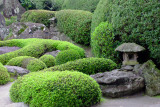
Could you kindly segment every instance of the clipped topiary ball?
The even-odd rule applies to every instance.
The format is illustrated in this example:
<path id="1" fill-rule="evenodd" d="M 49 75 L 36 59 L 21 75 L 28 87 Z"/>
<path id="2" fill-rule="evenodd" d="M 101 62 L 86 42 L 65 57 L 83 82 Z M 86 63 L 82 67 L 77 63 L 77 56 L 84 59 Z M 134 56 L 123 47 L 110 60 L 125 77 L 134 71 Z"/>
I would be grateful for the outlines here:
<path id="1" fill-rule="evenodd" d="M 0 85 L 4 85 L 5 84 L 10 80 L 10 76 L 6 68 L 0 63 Z"/>
<path id="2" fill-rule="evenodd" d="M 36 72 L 28 74 L 23 77 L 18 79 L 12 86 L 10 90 L 10 96 L 12 101 L 17 102 L 24 102 L 30 105 L 30 107 L 79 107 L 87 107 L 91 106 L 100 102 L 101 96 L 101 90 L 98 84 L 94 79 L 87 75 L 79 72 L 73 71 L 65 71 L 63 72 L 57 71 L 53 72 Z"/>
<path id="3" fill-rule="evenodd" d="M 38 59 L 33 59 L 35 60 L 30 60 L 27 66 L 27 68 L 29 71 L 34 72 L 45 69 L 46 68 L 47 68 L 46 64 L 40 60 Z"/>
<path id="4" fill-rule="evenodd" d="M 55 65 L 55 57 L 51 55 L 42 55 L 44 56 L 40 57 L 40 60 L 44 62 L 45 63 L 47 67 L 51 67 Z"/>
<path id="5" fill-rule="evenodd" d="M 69 61 L 73 61 L 77 59 L 80 59 L 81 57 L 77 51 L 75 50 L 64 50 L 66 51 L 59 52 L 57 56 L 56 57 L 56 65 L 57 65 L 63 64 Z"/>

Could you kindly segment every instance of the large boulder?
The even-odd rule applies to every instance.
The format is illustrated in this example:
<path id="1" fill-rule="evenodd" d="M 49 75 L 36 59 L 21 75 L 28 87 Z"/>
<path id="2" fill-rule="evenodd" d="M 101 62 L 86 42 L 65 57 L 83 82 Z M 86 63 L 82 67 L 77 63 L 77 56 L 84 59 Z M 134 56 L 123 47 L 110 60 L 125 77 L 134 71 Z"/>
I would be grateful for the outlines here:
<path id="1" fill-rule="evenodd" d="M 22 15 L 25 11 L 25 10 L 21 5 L 19 2 L 19 0 L 3 0 L 4 7 L 3 12 L 3 13 L 5 17 L 10 18 L 12 16 L 16 16 L 14 15 L 18 16 L 18 19 L 20 19 L 21 13 Z"/>
<path id="2" fill-rule="evenodd" d="M 21 48 L 17 47 L 14 47 L 2 46 L 4 47 L 0 47 L 0 55 L 3 54 L 7 53 L 18 50 L 19 49 Z"/>
<path id="3" fill-rule="evenodd" d="M 12 23 L 12 25 L 10 25 L 10 28 L 12 32 L 13 33 L 5 38 L 8 39 L 19 39 L 34 38 L 39 38 L 48 39 L 52 38 L 52 35 L 50 33 L 48 28 L 43 24 L 38 23 L 24 22 L 19 22 L 15 23 Z"/>
<path id="4" fill-rule="evenodd" d="M 22 76 L 29 73 L 30 71 L 26 69 L 16 66 L 12 66 L 6 65 L 3 67 L 6 67 L 9 73 L 12 73 L 16 76 Z"/>
<path id="5" fill-rule="evenodd" d="M 111 97 L 113 98 L 120 97 L 133 94 L 138 92 L 142 90 L 143 90 L 144 86 L 144 79 L 141 77 L 131 72 L 127 72 L 116 70 L 112 70 L 114 71 L 108 72 L 100 73 L 93 75 L 90 76 L 95 79 L 99 84 L 101 88 L 102 92 L 105 97 Z"/>
<path id="6" fill-rule="evenodd" d="M 0 40 L 3 40 L 5 36 L 7 36 L 9 33 L 9 31 L 5 24 L 5 20 L 2 14 L 0 12 Z"/>
<path id="7" fill-rule="evenodd" d="M 156 68 L 156 66 L 153 61 L 150 60 L 145 63 L 141 65 L 138 65 L 134 67 L 134 71 L 136 72 L 143 77 L 144 77 L 145 81 L 146 89 L 146 94 L 150 96 L 160 95 L 160 70 Z"/>

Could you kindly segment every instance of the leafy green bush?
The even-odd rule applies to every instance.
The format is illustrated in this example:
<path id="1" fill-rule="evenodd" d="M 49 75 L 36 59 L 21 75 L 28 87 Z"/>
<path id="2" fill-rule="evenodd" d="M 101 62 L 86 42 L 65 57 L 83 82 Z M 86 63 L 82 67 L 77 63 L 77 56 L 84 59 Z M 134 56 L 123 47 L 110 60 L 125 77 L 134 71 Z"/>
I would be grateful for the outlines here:
<path id="1" fill-rule="evenodd" d="M 84 10 L 92 12 L 94 12 L 94 10 L 95 10 L 97 5 L 99 1 L 100 0 L 65 0 L 62 6 L 62 9 L 71 9 Z"/>
<path id="2" fill-rule="evenodd" d="M 48 69 L 49 66 L 50 67 L 54 66 L 55 64 L 55 57 L 51 55 L 44 55 L 39 58 L 39 59 L 45 63 Z"/>
<path id="3" fill-rule="evenodd" d="M 80 59 L 73 61 L 68 62 L 64 64 L 55 66 L 47 69 L 42 70 L 45 71 L 58 71 L 56 70 L 61 71 L 70 70 L 74 70 L 85 73 L 86 74 L 90 74 L 88 75 L 95 74 L 101 72 L 110 71 L 116 68 L 117 64 L 111 60 L 110 59 L 100 58 L 82 58 L 84 59 Z"/>
<path id="4" fill-rule="evenodd" d="M 32 38 L 28 39 L 15 39 L 4 41 L 0 41 L 0 47 L 3 46 L 17 46 L 22 48 L 20 49 L 15 51 L 0 55 L 0 61 L 2 64 L 6 64 L 9 60 L 15 57 L 22 56 L 29 56 L 37 58 L 42 57 L 40 56 L 44 55 L 44 53 L 53 51 L 54 50 L 59 50 L 61 51 L 68 50 L 72 49 L 77 51 L 80 54 L 81 58 L 85 57 L 85 53 L 83 49 L 79 47 L 74 45 L 74 44 L 64 41 L 60 41 L 48 39 L 42 39 Z"/>
<path id="5" fill-rule="evenodd" d="M 107 22 L 103 22 L 97 27 L 96 28 L 92 35 L 91 40 L 92 54 L 93 52 L 94 56 L 99 57 L 107 58 L 111 59 L 115 61 L 118 59 L 115 55 L 116 55 L 115 52 L 115 48 L 117 48 L 113 46 L 117 46 L 115 41 L 114 42 L 114 37 L 112 25 Z"/>
<path id="6" fill-rule="evenodd" d="M 115 38 L 121 42 L 134 42 L 145 47 L 147 50 L 147 52 L 145 52 L 150 54 L 150 58 L 147 59 L 153 59 L 159 66 L 160 62 L 160 54 L 159 56 L 160 50 L 160 38 L 159 40 L 160 30 L 159 26 L 160 22 L 160 8 L 160 4 L 159 0 L 137 0 L 123 0 L 119 1 L 115 0 L 100 0 L 100 1 L 94 13 L 92 21 L 92 32 L 94 32 L 94 30 L 101 22 L 105 21 L 109 21 L 113 26 L 114 34 L 115 34 Z"/>
<path id="7" fill-rule="evenodd" d="M 55 11 L 40 10 L 30 10 L 26 11 L 25 13 L 23 13 L 21 18 L 21 22 L 31 22 L 38 23 L 42 23 L 48 27 L 49 27 L 50 23 L 49 19 L 55 16 Z"/>
<path id="8" fill-rule="evenodd" d="M 80 59 L 81 57 L 77 51 L 73 50 L 64 50 L 66 51 L 59 52 L 57 56 L 56 57 L 56 65 L 58 65 L 63 64 L 69 61 L 73 61 L 77 59 Z"/>
<path id="9" fill-rule="evenodd" d="M 62 6 L 65 0 L 52 0 L 52 4 L 53 10 L 61 10 L 62 8 Z"/>
<path id="10" fill-rule="evenodd" d="M 88 45 L 90 41 L 90 29 L 92 17 L 92 13 L 88 12 L 89 11 L 75 10 L 62 10 L 57 12 L 56 11 L 56 15 L 57 21 L 58 19 L 57 25 L 59 29 L 59 30 L 63 32 L 73 40 L 78 43 L 79 43 L 83 44 Z"/>
<path id="11" fill-rule="evenodd" d="M 23 102 L 29 104 L 29 106 L 33 107 L 37 106 L 38 107 L 52 107 L 50 106 L 59 107 L 72 107 L 70 106 L 79 107 L 87 107 L 91 106 L 100 102 L 101 96 L 101 90 L 99 86 L 95 80 L 89 76 L 85 74 L 79 72 L 73 71 L 65 71 L 63 72 L 57 71 L 55 72 L 37 72 L 31 73 L 20 78 L 13 84 L 10 90 L 10 97 L 13 102 Z"/>
<path id="12" fill-rule="evenodd" d="M 27 56 L 21 56 L 13 58 L 10 60 L 9 61 L 7 64 L 7 65 L 16 66 L 22 67 L 27 69 L 32 72 L 33 72 L 45 69 L 46 68 L 47 68 L 46 64 L 40 60 L 33 57 Z"/>
<path id="13" fill-rule="evenodd" d="M 5 84 L 10 80 L 10 76 L 7 69 L 1 64 L 3 63 L 0 63 L 0 85 L 4 85 Z"/>
<path id="14" fill-rule="evenodd" d="M 19 0 L 22 6 L 27 10 L 36 9 L 36 5 L 30 0 Z"/>

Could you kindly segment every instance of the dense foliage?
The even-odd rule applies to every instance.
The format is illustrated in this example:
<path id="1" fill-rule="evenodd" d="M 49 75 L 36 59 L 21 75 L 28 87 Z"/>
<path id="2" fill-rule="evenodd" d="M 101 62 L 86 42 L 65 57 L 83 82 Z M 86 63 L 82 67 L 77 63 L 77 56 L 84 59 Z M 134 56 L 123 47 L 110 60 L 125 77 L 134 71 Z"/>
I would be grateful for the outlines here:
<path id="1" fill-rule="evenodd" d="M 110 22 L 112 24 L 115 36 L 115 38 L 121 42 L 134 42 L 145 47 L 147 50 L 146 54 L 150 53 L 150 58 L 154 60 L 159 66 L 160 62 L 160 55 L 159 57 L 160 49 L 160 26 L 159 28 L 160 22 L 160 4 L 159 0 L 133 0 L 123 0 L 119 1 L 115 0 L 101 0 L 98 5 L 93 16 L 92 23 L 92 31 L 93 33 L 95 29 L 101 22 L 106 21 Z"/>
<path id="2" fill-rule="evenodd" d="M 27 69 L 32 72 L 33 72 L 45 69 L 46 68 L 47 68 L 46 64 L 40 60 L 33 57 L 27 56 L 21 56 L 13 58 L 10 60 L 9 61 L 7 64 L 7 65 L 16 66 L 22 67 Z"/>
<path id="3" fill-rule="evenodd" d="M 73 9 L 80 10 L 84 10 L 92 12 L 94 12 L 94 10 L 95 10 L 97 5 L 99 1 L 100 0 L 65 0 L 62 6 L 62 9 Z"/>
<path id="4" fill-rule="evenodd" d="M 55 66 L 44 70 L 45 71 L 58 71 L 56 70 L 61 71 L 70 70 L 74 70 L 85 73 L 86 74 L 90 74 L 88 75 L 95 74 L 101 72 L 110 71 L 117 67 L 117 64 L 111 60 L 110 59 L 100 58 L 82 58 L 84 59 L 80 59 L 73 61 L 68 62 L 64 64 Z"/>
<path id="5" fill-rule="evenodd" d="M 39 58 L 39 59 L 45 63 L 48 69 L 48 67 L 53 67 L 55 64 L 55 57 L 51 55 L 44 55 Z"/>
<path id="6" fill-rule="evenodd" d="M 92 13 L 88 12 L 89 11 L 75 10 L 62 10 L 57 12 L 56 11 L 56 15 L 57 21 L 58 19 L 57 25 L 59 29 L 59 30 L 63 32 L 73 40 L 78 43 L 85 44 L 85 45 L 89 44 L 90 40 L 90 29 L 92 17 Z"/>
<path id="7" fill-rule="evenodd" d="M 48 39 L 41 39 L 35 38 L 32 38 L 28 39 L 15 39 L 4 41 L 0 41 L 0 47 L 3 46 L 17 46 L 22 48 L 20 49 L 15 51 L 0 55 L 0 61 L 2 64 L 6 64 L 9 60 L 15 57 L 22 56 L 31 56 L 37 58 L 41 57 L 43 55 L 47 52 L 49 52 L 55 50 L 62 50 L 60 51 L 68 50 L 72 49 L 77 51 L 81 57 L 81 58 L 85 57 L 85 53 L 83 49 L 79 47 L 74 45 L 74 44 L 64 41 L 59 41 Z"/>
<path id="8" fill-rule="evenodd" d="M 114 55 L 116 55 L 115 52 L 115 48 L 117 48 L 113 46 L 117 46 L 115 40 L 114 42 L 114 37 L 112 25 L 107 22 L 103 22 L 97 27 L 96 28 L 92 35 L 91 40 L 92 54 L 93 52 L 94 56 L 98 57 L 102 57 L 111 59 L 115 61 L 119 58 Z"/>
<path id="9" fill-rule="evenodd" d="M 23 102 L 29 104 L 30 107 L 52 107 L 50 106 L 59 107 L 73 107 L 71 106 L 78 107 L 87 107 L 91 106 L 100 102 L 101 96 L 101 90 L 99 86 L 95 80 L 89 76 L 85 74 L 78 72 L 65 71 L 63 72 L 57 71 L 55 72 L 41 72 L 31 73 L 20 78 L 13 84 L 10 90 L 10 97 L 13 102 Z"/>
<path id="10" fill-rule="evenodd" d="M 57 56 L 56 57 L 56 65 L 57 65 L 63 64 L 69 61 L 73 61 L 77 59 L 80 59 L 81 57 L 77 51 L 75 50 L 64 50 L 66 51 L 59 52 Z"/>
<path id="11" fill-rule="evenodd" d="M 10 80 L 10 76 L 7 69 L 1 64 L 3 63 L 0 63 L 0 85 L 4 85 L 5 84 Z"/>
<path id="12" fill-rule="evenodd" d="M 36 5 L 34 4 L 33 0 L 19 0 L 22 6 L 27 10 L 36 9 Z"/>
<path id="13" fill-rule="evenodd" d="M 49 27 L 50 23 L 49 19 L 55 16 L 55 11 L 40 10 L 30 10 L 26 11 L 25 13 L 23 13 L 21 18 L 21 22 L 31 22 L 38 23 L 42 23 L 48 27 Z"/>

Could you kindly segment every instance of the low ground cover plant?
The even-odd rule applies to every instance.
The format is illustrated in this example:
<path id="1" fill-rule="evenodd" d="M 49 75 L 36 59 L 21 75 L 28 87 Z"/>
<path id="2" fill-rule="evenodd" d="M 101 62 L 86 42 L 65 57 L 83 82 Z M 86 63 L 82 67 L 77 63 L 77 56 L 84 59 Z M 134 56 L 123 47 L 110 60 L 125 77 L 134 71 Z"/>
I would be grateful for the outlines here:
<path id="1" fill-rule="evenodd" d="M 10 59 L 20 56 L 29 56 L 33 57 L 38 58 L 42 56 L 47 52 L 53 51 L 56 50 L 65 51 L 63 50 L 68 50 L 72 49 L 78 52 L 81 57 L 81 58 L 85 57 L 85 51 L 81 48 L 77 46 L 74 45 L 74 44 L 64 41 L 60 41 L 48 39 L 43 39 L 31 38 L 29 39 L 15 39 L 4 41 L 0 41 L 0 47 L 3 46 L 17 46 L 22 48 L 20 49 L 15 51 L 0 55 L 0 62 L 5 65 Z"/>
<path id="2" fill-rule="evenodd" d="M 111 60 L 110 59 L 102 58 L 82 58 L 84 59 L 80 59 L 73 61 L 68 62 L 64 64 L 59 65 L 49 68 L 42 70 L 45 71 L 58 71 L 56 70 L 61 71 L 70 70 L 74 70 L 85 73 L 86 74 L 90 74 L 88 75 L 95 74 L 101 72 L 110 71 L 114 69 L 115 67 L 116 69 L 117 64 Z"/>
<path id="3" fill-rule="evenodd" d="M 9 82 L 10 78 L 10 76 L 7 69 L 1 64 L 3 63 L 0 63 L 0 85 L 3 85 Z"/>
<path id="4" fill-rule="evenodd" d="M 10 90 L 10 97 L 13 102 L 23 102 L 29 104 L 30 107 L 36 107 L 34 106 L 41 107 L 52 107 L 50 106 L 59 107 L 64 107 L 62 106 L 69 107 L 73 106 L 76 107 L 87 107 L 91 106 L 100 102 L 101 96 L 101 90 L 98 84 L 94 79 L 87 75 L 79 72 L 73 71 L 67 71 L 61 72 L 59 71 L 51 72 L 47 71 L 49 72 L 36 72 L 28 74 L 18 79 L 12 86 Z"/>

